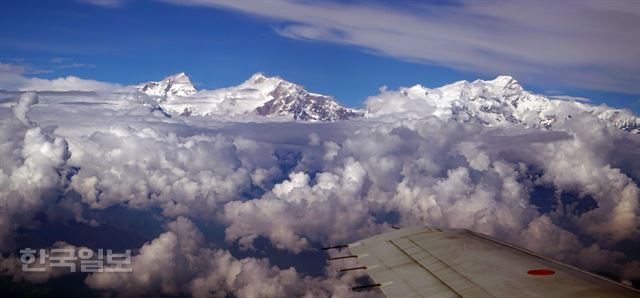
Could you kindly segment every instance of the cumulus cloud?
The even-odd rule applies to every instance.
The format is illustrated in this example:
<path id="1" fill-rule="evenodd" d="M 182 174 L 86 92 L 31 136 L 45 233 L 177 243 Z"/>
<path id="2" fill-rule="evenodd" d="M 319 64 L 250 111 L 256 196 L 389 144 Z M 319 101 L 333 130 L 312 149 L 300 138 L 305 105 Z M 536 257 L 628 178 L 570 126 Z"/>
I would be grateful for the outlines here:
<path id="1" fill-rule="evenodd" d="M 631 177 L 607 164 L 611 141 L 629 136 L 606 126 L 595 118 L 585 116 L 582 123 L 569 123 L 565 125 L 570 137 L 543 139 L 530 130 L 515 131 L 511 129 L 504 131 L 487 130 L 473 123 L 442 122 L 434 118 L 418 119 L 395 124 L 373 124 L 365 128 L 360 127 L 354 135 L 341 142 L 332 160 L 323 159 L 326 152 L 305 153 L 319 156 L 303 159 L 298 167 L 312 173 L 292 172 L 288 179 L 277 184 L 259 199 L 226 202 L 222 218 L 228 226 L 226 230 L 227 240 L 236 241 L 243 247 L 250 247 L 257 237 L 266 237 L 277 247 L 297 253 L 317 243 L 340 243 L 384 230 L 377 222 L 388 212 L 398 212 L 400 226 L 429 225 L 460 228 L 470 228 L 591 269 L 615 271 L 625 262 L 611 245 L 625 239 L 638 239 L 638 187 Z M 541 185 L 574 194 L 577 201 L 593 199 L 598 205 L 582 214 L 561 201 L 553 213 L 542 214 L 531 198 L 535 188 Z M 593 243 L 580 242 L 580 235 L 588 235 L 609 249 L 593 249 Z M 598 256 L 616 255 L 606 264 L 597 262 Z M 322 169 L 312 169 L 314 158 L 325 161 Z M 496 135 L 511 134 L 502 137 L 507 146 L 496 144 Z M 553 246 L 540 246 L 540 243 L 557 243 Z M 572 257 L 578 254 L 584 256 L 580 261 Z M 594 137 L 594 131 L 599 131 L 602 138 Z M 313 136 L 313 143 L 321 142 Z"/>
<path id="2" fill-rule="evenodd" d="M 589 182 L 581 180 L 584 173 L 608 171 L 599 167 L 582 169 L 577 165 L 563 165 L 546 154 L 566 158 L 564 150 L 571 150 L 575 156 L 579 150 L 591 151 L 595 149 L 579 144 L 586 135 L 562 140 L 550 139 L 541 143 L 539 139 L 526 144 L 527 135 L 513 136 L 515 148 L 491 146 L 495 137 L 473 125 L 417 120 L 394 127 L 378 127 L 379 131 L 359 131 L 358 135 L 346 140 L 337 155 L 341 160 L 320 172 L 314 172 L 314 178 L 303 172 L 293 172 L 287 180 L 275 185 L 270 192 L 256 200 L 226 203 L 223 217 L 229 226 L 226 231 L 228 240 L 237 240 L 241 246 L 249 247 L 258 236 L 267 237 L 278 247 L 298 252 L 317 242 L 332 243 L 351 240 L 362 234 L 370 234 L 382 229 L 375 224 L 375 215 L 390 211 L 399 212 L 401 225 L 423 224 L 473 229 L 511 241 L 548 255 L 562 258 L 583 252 L 586 248 L 562 221 L 573 221 L 583 234 L 598 238 L 602 243 L 637 238 L 637 193 L 627 190 L 637 188 L 625 174 L 606 174 L 613 179 L 623 179 L 621 183 L 593 177 Z M 598 208 L 580 215 L 566 214 L 541 215 L 529 198 L 536 184 L 544 184 L 567 191 L 578 191 L 564 184 L 547 180 L 555 167 L 565 166 L 565 171 L 557 173 L 579 188 L 589 185 L 600 185 L 617 199 L 612 199 L 604 193 L 589 193 L 599 204 Z M 531 168 L 538 168 L 548 173 L 540 177 L 531 177 L 536 171 Z M 559 243 L 551 248 L 539 247 L 540 243 Z M 610 206 L 617 206 L 619 214 L 612 210 Z M 521 156 L 513 151 L 524 150 Z M 395 158 L 385 156 L 392 153 Z M 621 185 L 614 188 L 608 185 Z"/>
<path id="3" fill-rule="evenodd" d="M 21 122 L 26 126 L 30 126 L 33 125 L 27 117 L 27 113 L 31 105 L 38 103 L 37 96 L 34 92 L 28 92 L 21 96 L 17 104 L 13 106 L 12 110 L 15 118 Z"/>
<path id="4" fill-rule="evenodd" d="M 8 250 L 13 248 L 13 233 L 18 226 L 30 220 L 48 202 L 55 199 L 56 193 L 64 184 L 63 176 L 64 167 L 70 155 L 67 142 L 64 138 L 44 132 L 42 128 L 31 121 L 27 115 L 30 106 L 38 102 L 36 95 L 32 92 L 21 95 L 16 105 L 12 107 L 13 117 L 0 121 L 0 155 L 3 159 L 0 163 L 0 232 L 0 250 Z"/>
<path id="5" fill-rule="evenodd" d="M 334 282 L 317 278 L 303 277 L 294 268 L 282 269 L 271 265 L 268 260 L 253 258 L 236 259 L 228 251 L 212 248 L 207 246 L 201 233 L 189 219 L 180 216 L 176 220 L 167 224 L 167 231 L 142 247 L 139 254 L 132 258 L 132 273 L 94 273 L 88 276 L 85 281 L 92 288 L 115 291 L 125 295 L 137 296 L 142 292 L 150 295 L 161 294 L 175 295 L 188 294 L 194 297 L 227 297 L 231 295 L 238 297 L 327 297 L 331 295 L 345 296 L 357 296 L 345 286 L 346 282 L 354 279 L 353 275 L 342 276 L 340 281 L 332 272 Z"/>
<path id="6" fill-rule="evenodd" d="M 310 178 L 308 174 L 301 172 L 290 173 L 289 179 L 275 185 L 271 192 L 261 198 L 244 202 L 236 201 L 225 204 L 223 219 L 230 225 L 226 230 L 227 240 L 238 241 L 241 246 L 249 248 L 258 236 L 265 236 L 278 248 L 287 249 L 295 253 L 311 248 L 311 241 L 319 243 L 331 243 L 378 232 L 383 230 L 373 222 L 367 203 L 362 200 L 360 195 L 364 181 L 364 169 L 354 161 L 337 170 L 338 174 L 328 172 L 318 173 L 314 184 L 310 184 Z"/>
<path id="7" fill-rule="evenodd" d="M 632 28 L 640 27 L 640 4 L 628 1 L 570 1 L 549 5 L 528 1 L 491 2 L 461 1 L 451 4 L 415 3 L 393 8 L 384 4 L 327 2 L 319 3 L 291 0 L 268 1 L 260 3 L 219 0 L 190 0 L 186 1 L 168 1 L 178 5 L 204 6 L 227 9 L 271 19 L 276 24 L 276 32 L 285 37 L 303 40 L 316 40 L 362 47 L 368 51 L 409 61 L 427 63 L 493 75 L 506 72 L 531 82 L 566 85 L 637 94 L 640 66 L 636 59 L 640 45 Z"/>
<path id="8" fill-rule="evenodd" d="M 81 194 L 83 202 L 93 208 L 105 208 L 122 203 L 134 208 L 162 207 L 165 215 L 171 216 L 186 215 L 204 210 L 214 210 L 222 202 L 241 199 L 241 193 L 249 188 L 253 178 L 256 184 L 277 172 L 275 160 L 269 160 L 268 149 L 264 150 L 260 144 L 246 140 L 236 140 L 236 144 L 223 136 L 193 136 L 184 138 L 152 128 L 136 129 L 126 125 L 114 125 L 104 132 L 95 132 L 88 136 L 84 136 L 76 143 L 72 143 L 72 151 L 82 152 L 72 156 L 69 163 L 82 168 L 71 180 L 71 188 Z M 258 150 L 264 157 L 245 156 L 245 152 L 251 154 Z M 259 178 L 262 174 L 268 176 Z"/>
<path id="9" fill-rule="evenodd" d="M 576 191 L 582 199 L 589 195 L 597 202 L 598 207 L 580 216 L 577 220 L 581 222 L 579 226 L 593 235 L 600 237 L 603 241 L 608 240 L 616 242 L 626 238 L 636 238 L 640 222 L 639 209 L 640 190 L 635 181 L 618 169 L 612 167 L 605 158 L 613 148 L 611 144 L 620 138 L 625 138 L 617 131 L 608 129 L 600 125 L 594 125 L 593 120 L 589 121 L 587 116 L 568 123 L 575 132 L 573 140 L 548 145 L 539 157 L 545 164 L 545 173 L 541 178 L 542 182 L 551 183 L 558 188 L 569 191 Z"/>

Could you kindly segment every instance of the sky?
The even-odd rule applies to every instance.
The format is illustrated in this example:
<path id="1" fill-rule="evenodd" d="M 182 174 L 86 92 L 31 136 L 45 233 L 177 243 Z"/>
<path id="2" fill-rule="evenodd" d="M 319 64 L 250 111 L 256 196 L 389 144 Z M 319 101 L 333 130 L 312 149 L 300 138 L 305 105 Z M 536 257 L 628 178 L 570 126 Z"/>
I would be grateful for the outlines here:
<path id="1" fill-rule="evenodd" d="M 460 80 L 491 79 L 501 74 L 513 75 L 529 90 L 554 96 L 567 95 L 589 98 L 593 102 L 640 111 L 640 42 L 632 29 L 640 27 L 640 4 L 632 1 L 581 2 L 565 3 L 538 1 L 533 4 L 525 2 L 436 1 L 432 2 L 396 1 L 346 1 L 315 3 L 311 1 L 210 1 L 204 0 L 170 1 L 85 0 L 81 1 L 5 1 L 0 12 L 0 26 L 11 29 L 0 32 L 0 63 L 23 66 L 28 76 L 51 79 L 72 75 L 87 79 L 123 84 L 132 84 L 161 79 L 168 75 L 183 71 L 189 74 L 199 90 L 237 85 L 257 71 L 279 76 L 304 86 L 310 91 L 332 95 L 347 106 L 360 107 L 367 97 L 376 94 L 381 86 L 392 88 L 417 84 L 434 87 Z"/>

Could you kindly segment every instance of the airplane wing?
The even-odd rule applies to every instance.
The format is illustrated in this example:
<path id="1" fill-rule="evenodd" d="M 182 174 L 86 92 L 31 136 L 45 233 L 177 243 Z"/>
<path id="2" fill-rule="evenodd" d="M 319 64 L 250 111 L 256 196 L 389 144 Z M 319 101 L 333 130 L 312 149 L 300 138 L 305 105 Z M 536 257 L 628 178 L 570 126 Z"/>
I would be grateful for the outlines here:
<path id="1" fill-rule="evenodd" d="M 351 269 L 365 269 L 376 284 L 353 289 L 378 286 L 387 297 L 428 297 L 433 298 L 456 297 L 634 297 L 640 297 L 640 291 L 544 257 L 532 252 L 478 233 L 466 230 L 444 230 L 426 227 L 416 227 L 396 230 L 349 244 L 347 247 L 361 266 Z"/>

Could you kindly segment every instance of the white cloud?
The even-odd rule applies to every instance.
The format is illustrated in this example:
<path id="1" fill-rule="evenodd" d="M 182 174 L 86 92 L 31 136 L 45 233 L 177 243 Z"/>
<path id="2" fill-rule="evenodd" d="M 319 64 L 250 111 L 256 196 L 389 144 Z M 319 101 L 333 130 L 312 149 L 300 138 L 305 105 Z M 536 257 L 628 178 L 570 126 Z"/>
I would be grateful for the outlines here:
<path id="1" fill-rule="evenodd" d="M 92 80 L 81 79 L 81 78 L 74 76 L 67 76 L 54 79 L 29 78 L 25 80 L 21 80 L 20 85 L 17 89 L 21 91 L 94 91 L 99 90 L 112 89 L 118 85 Z"/>
<path id="2" fill-rule="evenodd" d="M 27 116 L 27 113 L 30 107 L 31 106 L 38 103 L 37 95 L 32 92 L 28 92 L 21 96 L 17 104 L 13 106 L 12 110 L 15 117 L 17 119 L 25 125 L 28 126 L 32 125 L 32 124 Z"/>
<path id="3" fill-rule="evenodd" d="M 140 293 L 177 295 L 188 294 L 194 297 L 227 297 L 231 295 L 238 297 L 329 297 L 332 293 L 342 297 L 359 296 L 350 291 L 345 285 L 348 281 L 353 281 L 354 275 L 342 276 L 343 280 L 324 281 L 317 278 L 303 277 L 294 268 L 282 269 L 272 265 L 265 259 L 248 258 L 238 259 L 234 257 L 227 251 L 207 247 L 202 234 L 191 221 L 182 216 L 167 225 L 167 231 L 141 247 L 140 253 L 132 258 L 132 273 L 95 273 L 88 276 L 85 282 L 92 288 L 115 291 L 122 294 L 135 296 Z"/>
<path id="4" fill-rule="evenodd" d="M 1 158 L 0 166 L 0 250 L 4 251 L 14 248 L 13 233 L 20 226 L 31 220 L 44 206 L 54 200 L 57 192 L 62 185 L 63 181 L 61 177 L 64 167 L 69 156 L 68 144 L 64 138 L 44 132 L 42 128 L 35 123 L 31 121 L 27 113 L 31 105 L 38 102 L 35 93 L 25 93 L 18 99 L 18 103 L 12 109 L 13 113 L 12 117 L 0 121 L 0 154 Z"/>
<path id="5" fill-rule="evenodd" d="M 12 64 L 0 63 L 0 72 L 3 76 L 0 76 L 0 90 L 17 91 L 90 91 L 113 90 L 121 87 L 116 84 L 84 79 L 74 76 L 60 77 L 52 80 L 33 77 L 27 77 L 26 74 L 29 68 L 27 66 Z"/>
<path id="6" fill-rule="evenodd" d="M 574 96 L 564 95 L 553 95 L 549 96 L 550 99 L 561 100 L 562 100 L 574 102 L 583 102 L 590 103 L 591 101 L 590 99 L 583 97 Z"/>

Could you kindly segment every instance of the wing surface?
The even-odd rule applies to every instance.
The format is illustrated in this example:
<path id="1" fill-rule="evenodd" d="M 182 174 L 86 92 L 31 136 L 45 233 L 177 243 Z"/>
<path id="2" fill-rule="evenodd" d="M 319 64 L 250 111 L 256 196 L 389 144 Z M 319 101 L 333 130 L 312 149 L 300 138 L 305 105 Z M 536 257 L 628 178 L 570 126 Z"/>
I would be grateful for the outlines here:
<path id="1" fill-rule="evenodd" d="M 607 279 L 541 256 L 529 251 L 469 230 L 443 230 L 426 227 L 415 227 L 392 231 L 349 244 L 348 248 L 361 264 L 387 297 L 428 297 L 433 298 L 466 297 L 640 297 L 639 291 Z"/>

